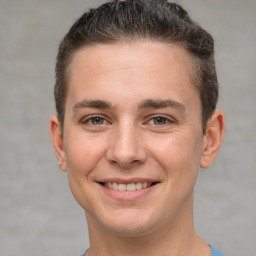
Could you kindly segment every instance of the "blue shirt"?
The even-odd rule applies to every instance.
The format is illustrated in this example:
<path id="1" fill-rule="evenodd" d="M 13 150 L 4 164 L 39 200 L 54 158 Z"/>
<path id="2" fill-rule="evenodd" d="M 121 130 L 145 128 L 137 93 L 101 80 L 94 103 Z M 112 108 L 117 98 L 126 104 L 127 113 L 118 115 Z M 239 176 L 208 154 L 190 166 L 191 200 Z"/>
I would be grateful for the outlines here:
<path id="1" fill-rule="evenodd" d="M 211 252 L 211 256 L 224 256 L 224 254 L 223 254 L 219 251 L 210 245 L 209 245 L 211 249 L 212 253 Z M 86 252 L 90 249 L 87 249 L 85 253 L 80 256 L 85 256 Z"/>
<path id="2" fill-rule="evenodd" d="M 223 256 L 225 255 L 210 245 L 208 246 L 210 246 L 212 251 L 211 256 Z"/>

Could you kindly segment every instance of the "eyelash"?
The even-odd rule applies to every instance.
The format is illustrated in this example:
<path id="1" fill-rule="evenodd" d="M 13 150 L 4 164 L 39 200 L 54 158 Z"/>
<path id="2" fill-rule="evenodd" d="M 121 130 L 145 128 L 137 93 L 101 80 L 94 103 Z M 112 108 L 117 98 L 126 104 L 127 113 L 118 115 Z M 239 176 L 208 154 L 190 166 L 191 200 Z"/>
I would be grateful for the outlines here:
<path id="1" fill-rule="evenodd" d="M 104 125 L 106 121 L 108 123 L 110 123 L 106 120 L 107 119 L 101 116 L 97 115 L 95 116 L 93 116 L 87 117 L 83 119 L 82 119 L 81 123 L 84 125 L 90 124 L 88 125 L 95 126 Z M 93 122 L 92 124 L 93 120 L 97 119 L 97 118 L 103 121 L 104 123 L 100 124 L 96 125 L 98 124 L 93 124 Z"/>
<path id="2" fill-rule="evenodd" d="M 148 123 L 152 121 L 152 122 L 156 121 L 156 119 L 160 118 L 166 122 L 163 124 L 156 124 L 154 123 L 150 125 L 159 126 L 161 127 L 166 125 L 175 123 L 175 121 L 169 117 L 168 117 L 161 115 L 155 115 L 157 116 L 150 117 L 150 119 L 145 123 Z"/>
<path id="3" fill-rule="evenodd" d="M 143 123 L 146 124 L 152 122 L 154 123 L 149 124 L 155 126 L 161 126 L 159 127 L 165 126 L 165 125 L 174 123 L 175 121 L 171 119 L 168 117 L 161 115 L 155 115 L 157 116 L 152 116 L 145 122 Z M 105 125 L 107 123 L 111 123 L 105 119 L 107 118 L 97 115 L 94 116 L 92 116 L 82 119 L 81 123 L 84 125 L 98 126 Z M 162 124 L 156 124 L 155 121 L 158 119 L 160 119 L 165 122 Z M 102 121 L 102 123 L 98 124 L 93 123 L 94 120 L 95 122 L 97 118 L 99 120 L 97 121 Z"/>

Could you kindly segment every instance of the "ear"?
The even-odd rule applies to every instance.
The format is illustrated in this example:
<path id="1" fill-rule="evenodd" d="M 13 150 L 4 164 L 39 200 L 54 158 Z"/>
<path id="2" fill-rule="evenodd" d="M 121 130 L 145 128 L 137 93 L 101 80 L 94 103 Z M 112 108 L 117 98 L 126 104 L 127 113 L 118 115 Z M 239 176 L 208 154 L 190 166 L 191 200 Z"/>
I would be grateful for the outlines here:
<path id="1" fill-rule="evenodd" d="M 54 150 L 59 163 L 59 166 L 61 170 L 66 171 L 66 158 L 64 149 L 63 144 L 63 137 L 61 129 L 61 126 L 57 117 L 58 116 L 52 116 L 50 119 L 50 134 Z"/>
<path id="2" fill-rule="evenodd" d="M 204 137 L 204 145 L 203 152 L 201 157 L 200 166 L 202 168 L 208 168 L 212 164 L 214 160 L 217 155 L 220 148 L 224 133 L 225 127 L 224 115 L 222 111 L 215 111 L 211 118 L 207 123 L 207 125 Z"/>

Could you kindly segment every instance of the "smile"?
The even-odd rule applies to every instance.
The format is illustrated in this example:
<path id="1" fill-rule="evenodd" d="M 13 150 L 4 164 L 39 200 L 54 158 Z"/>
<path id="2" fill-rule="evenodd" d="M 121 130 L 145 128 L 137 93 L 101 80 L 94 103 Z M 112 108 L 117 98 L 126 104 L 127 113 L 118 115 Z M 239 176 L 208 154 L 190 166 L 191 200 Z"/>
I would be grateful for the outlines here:
<path id="1" fill-rule="evenodd" d="M 149 187 L 153 185 L 155 183 L 149 182 L 142 182 L 130 183 L 126 184 L 113 182 L 103 182 L 105 183 L 100 183 L 104 186 L 110 189 L 118 191 L 132 191 L 141 190 Z"/>

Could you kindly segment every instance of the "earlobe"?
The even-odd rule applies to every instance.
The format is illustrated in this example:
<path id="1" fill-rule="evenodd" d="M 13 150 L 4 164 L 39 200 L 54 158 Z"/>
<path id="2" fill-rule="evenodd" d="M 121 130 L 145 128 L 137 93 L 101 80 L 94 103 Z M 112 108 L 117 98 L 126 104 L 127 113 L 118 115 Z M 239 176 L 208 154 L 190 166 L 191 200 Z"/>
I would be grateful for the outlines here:
<path id="1" fill-rule="evenodd" d="M 207 168 L 212 164 L 214 160 L 217 155 L 221 145 L 224 133 L 225 127 L 224 115 L 222 111 L 215 111 L 210 120 L 208 121 L 205 134 L 204 137 L 204 146 L 201 158 L 200 165 L 201 168 Z"/>
<path id="2" fill-rule="evenodd" d="M 58 116 L 52 116 L 50 119 L 50 134 L 55 154 L 58 160 L 60 169 L 64 171 L 66 171 L 66 158 L 64 149 L 63 144 L 63 138 L 59 121 L 57 117 Z"/>

